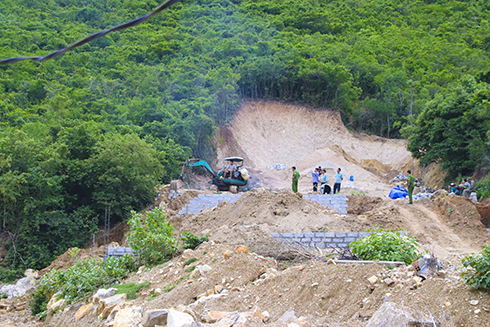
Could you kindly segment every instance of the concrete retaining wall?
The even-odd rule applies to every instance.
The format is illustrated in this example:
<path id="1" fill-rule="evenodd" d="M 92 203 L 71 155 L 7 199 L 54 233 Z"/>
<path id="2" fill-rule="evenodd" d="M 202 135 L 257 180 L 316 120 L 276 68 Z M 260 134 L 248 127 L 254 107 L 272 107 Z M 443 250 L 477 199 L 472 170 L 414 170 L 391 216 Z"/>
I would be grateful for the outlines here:
<path id="1" fill-rule="evenodd" d="M 324 248 L 348 248 L 350 243 L 353 241 L 366 236 L 370 234 L 370 232 L 352 232 L 342 233 L 328 232 L 324 233 L 320 232 L 318 233 L 273 233 L 271 234 L 274 239 L 287 242 L 299 242 L 307 246 L 313 247 Z M 406 232 L 402 231 L 401 234 L 406 236 Z"/>

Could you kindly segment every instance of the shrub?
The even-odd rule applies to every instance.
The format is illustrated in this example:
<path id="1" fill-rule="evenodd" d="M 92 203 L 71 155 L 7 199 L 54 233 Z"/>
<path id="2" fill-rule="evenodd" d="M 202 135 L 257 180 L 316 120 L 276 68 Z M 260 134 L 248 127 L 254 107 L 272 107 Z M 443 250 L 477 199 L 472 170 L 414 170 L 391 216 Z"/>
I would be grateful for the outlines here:
<path id="1" fill-rule="evenodd" d="M 369 235 L 352 242 L 350 245 L 350 249 L 354 255 L 363 260 L 401 261 L 409 264 L 416 260 L 420 255 L 417 250 L 417 242 L 412 237 L 405 236 L 398 232 L 376 228 L 375 230 L 371 230 Z"/>
<path id="2" fill-rule="evenodd" d="M 153 210 L 147 212 L 144 222 L 141 214 L 132 211 L 132 217 L 129 222 L 131 231 L 126 234 L 130 246 L 138 255 L 141 263 L 150 266 L 159 264 L 170 258 L 177 250 L 177 240 L 172 236 L 173 230 L 173 226 L 168 222 L 166 222 L 166 215 L 159 206 Z"/>
<path id="3" fill-rule="evenodd" d="M 203 236 L 199 237 L 189 232 L 185 232 L 180 235 L 180 236 L 182 240 L 182 244 L 184 249 L 194 249 L 196 248 L 201 244 L 206 241 L 209 241 L 208 235 Z"/>
<path id="4" fill-rule="evenodd" d="M 466 257 L 462 260 L 462 264 L 467 268 L 467 271 L 462 273 L 462 277 L 464 277 L 466 284 L 472 288 L 486 290 L 490 289 L 490 248 L 487 244 L 484 249 L 478 254 L 472 254 Z"/>
<path id="5" fill-rule="evenodd" d="M 68 300 L 68 303 L 76 301 L 89 295 L 99 288 L 112 283 L 121 278 L 125 277 L 132 271 L 137 270 L 132 256 L 126 255 L 118 259 L 114 257 L 110 257 L 106 260 L 98 259 L 92 259 L 80 260 L 67 270 L 62 271 L 54 269 L 46 274 L 42 277 L 39 284 L 32 294 L 31 309 L 32 314 L 37 315 L 41 317 L 45 316 L 46 306 L 51 297 L 56 293 L 60 292 L 59 299 L 64 298 Z"/>
<path id="6" fill-rule="evenodd" d="M 487 177 L 478 182 L 477 185 L 476 189 L 477 195 L 479 199 L 489 198 L 490 196 L 490 177 Z"/>

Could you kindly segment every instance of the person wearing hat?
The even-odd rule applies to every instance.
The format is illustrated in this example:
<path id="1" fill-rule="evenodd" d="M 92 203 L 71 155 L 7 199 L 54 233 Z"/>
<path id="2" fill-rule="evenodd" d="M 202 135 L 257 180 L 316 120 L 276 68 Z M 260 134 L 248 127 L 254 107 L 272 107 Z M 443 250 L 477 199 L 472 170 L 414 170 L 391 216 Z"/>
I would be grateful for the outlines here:
<path id="1" fill-rule="evenodd" d="M 413 200 L 412 195 L 413 197 L 413 192 L 415 185 L 415 179 L 410 170 L 408 170 L 407 172 L 408 174 L 407 181 L 409 200 L 409 204 L 413 204 Z"/>

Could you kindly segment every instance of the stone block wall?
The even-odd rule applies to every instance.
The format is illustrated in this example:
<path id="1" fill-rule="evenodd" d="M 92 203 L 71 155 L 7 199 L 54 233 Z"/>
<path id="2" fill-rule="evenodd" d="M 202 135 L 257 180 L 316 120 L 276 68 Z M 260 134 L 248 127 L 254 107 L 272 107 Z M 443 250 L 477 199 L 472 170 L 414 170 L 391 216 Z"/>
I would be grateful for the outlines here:
<path id="1" fill-rule="evenodd" d="M 366 236 L 370 234 L 370 232 L 320 232 L 315 233 L 273 233 L 271 234 L 274 239 L 286 242 L 298 242 L 310 247 L 327 248 L 349 248 L 350 243 L 353 241 Z M 406 236 L 406 232 L 402 231 L 401 234 Z"/>
<path id="2" fill-rule="evenodd" d="M 347 196 L 343 194 L 303 194 L 303 198 L 316 202 L 320 204 L 331 208 L 335 210 L 340 214 L 347 214 Z"/>

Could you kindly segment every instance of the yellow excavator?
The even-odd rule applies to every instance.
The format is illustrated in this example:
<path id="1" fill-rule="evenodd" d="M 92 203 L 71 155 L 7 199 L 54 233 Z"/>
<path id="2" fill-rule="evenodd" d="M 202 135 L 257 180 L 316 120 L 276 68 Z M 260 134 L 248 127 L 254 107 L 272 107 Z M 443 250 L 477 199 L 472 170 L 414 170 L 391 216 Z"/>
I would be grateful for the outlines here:
<path id="1" fill-rule="evenodd" d="M 238 192 L 240 187 L 246 186 L 250 177 L 249 172 L 243 166 L 244 159 L 240 157 L 229 157 L 224 159 L 230 166 L 234 165 L 236 169 L 232 171 L 229 177 L 225 177 L 225 170 L 222 170 L 215 172 L 206 161 L 199 159 L 190 159 L 186 160 L 183 166 L 181 174 L 178 180 L 171 181 L 171 190 L 177 190 L 184 185 L 184 178 L 187 171 L 190 168 L 199 166 L 205 168 L 212 176 L 210 183 L 217 186 L 218 191 L 229 191 L 231 186 L 236 186 Z"/>

